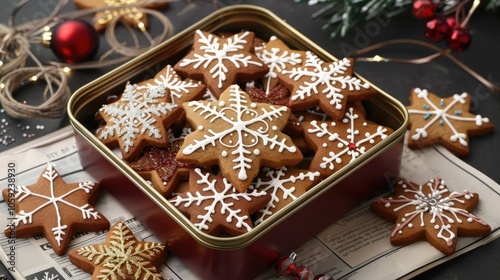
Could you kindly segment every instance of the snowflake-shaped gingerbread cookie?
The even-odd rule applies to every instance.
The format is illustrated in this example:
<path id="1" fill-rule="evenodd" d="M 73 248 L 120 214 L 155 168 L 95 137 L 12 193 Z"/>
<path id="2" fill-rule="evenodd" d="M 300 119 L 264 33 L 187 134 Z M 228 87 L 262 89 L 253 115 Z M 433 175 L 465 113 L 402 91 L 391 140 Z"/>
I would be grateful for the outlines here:
<path id="1" fill-rule="evenodd" d="M 222 38 L 216 35 L 197 30 L 194 37 L 193 50 L 176 64 L 174 68 L 178 73 L 197 80 L 202 80 L 216 97 L 219 97 L 222 92 L 229 86 L 238 82 L 247 82 L 262 77 L 268 72 L 269 68 L 256 56 L 252 53 L 253 49 L 254 33 L 247 31 L 235 34 L 226 38 Z"/>
<path id="2" fill-rule="evenodd" d="M 414 88 L 412 91 L 410 99 L 411 105 L 407 107 L 410 115 L 410 132 L 407 141 L 409 148 L 416 149 L 431 146 L 435 144 L 440 144 L 457 156 L 466 156 L 469 152 L 469 136 L 475 136 L 490 133 L 494 127 L 488 118 L 472 114 L 469 111 L 471 99 L 469 94 L 465 93 L 457 94 L 447 98 L 441 98 L 429 92 L 425 89 Z"/>
<path id="3" fill-rule="evenodd" d="M 183 104 L 187 119 L 195 130 L 190 134 L 186 136 L 184 143 L 176 157 L 178 161 L 198 165 L 213 165 L 218 164 L 222 173 L 239 191 L 244 192 L 258 174 L 260 165 L 279 168 L 285 165 L 293 165 L 299 163 L 303 158 L 301 153 L 296 147 L 288 136 L 281 132 L 288 120 L 290 109 L 285 106 L 281 106 L 252 102 L 247 94 L 236 85 L 232 85 L 223 92 L 218 101 L 193 101 Z"/>
<path id="4" fill-rule="evenodd" d="M 206 86 L 194 80 L 183 80 L 181 76 L 178 75 L 171 65 L 167 65 L 152 78 L 141 82 L 137 84 L 137 90 L 153 90 L 158 87 L 163 87 L 168 89 L 169 103 L 180 105 L 185 102 L 192 100 L 201 99 L 204 94 L 205 94 Z"/>
<path id="5" fill-rule="evenodd" d="M 479 199 L 478 194 L 467 191 L 460 192 L 450 191 L 443 180 L 436 177 L 421 185 L 400 178 L 396 184 L 393 196 L 386 198 L 377 198 L 371 203 L 371 207 L 374 212 L 386 219 L 396 222 L 390 236 L 391 243 L 396 246 L 407 245 L 422 240 L 426 240 L 432 245 L 443 253 L 449 255 L 455 252 L 458 236 L 477 237 L 487 235 L 491 230 L 490 226 L 484 221 L 470 213 L 477 206 Z"/>
<path id="6" fill-rule="evenodd" d="M 353 106 L 348 106 L 344 118 L 338 121 L 319 121 L 315 120 L 308 122 L 302 122 L 305 139 L 316 153 L 311 161 L 310 170 L 321 172 L 322 177 L 326 177 L 358 158 L 376 145 L 388 136 L 393 131 L 391 128 L 369 122 L 365 118 L 358 108 Z"/>
<path id="7" fill-rule="evenodd" d="M 264 168 L 263 170 L 255 182 L 251 187 L 266 192 L 271 195 L 271 199 L 268 204 L 257 212 L 256 215 L 255 225 L 258 225 L 273 214 L 284 208 L 287 205 L 294 201 L 314 186 L 320 181 L 320 173 L 294 168 L 283 167 L 279 169 Z"/>
<path id="8" fill-rule="evenodd" d="M 127 83 L 125 90 L 118 100 L 110 104 L 105 104 L 100 108 L 99 113 L 106 124 L 97 130 L 96 135 L 103 143 L 110 147 L 119 146 L 123 159 L 128 161 L 132 160 L 138 156 L 146 145 L 153 146 L 166 146 L 168 143 L 168 138 L 167 127 L 179 118 L 182 113 L 180 106 L 170 103 L 167 99 L 166 87 L 160 86 L 149 89 L 144 92 L 139 91 L 136 84 Z"/>
<path id="9" fill-rule="evenodd" d="M 2 193 L 5 201 L 13 201 L 17 215 L 9 223 L 4 232 L 9 237 L 28 237 L 43 234 L 57 255 L 63 255 L 68 247 L 73 233 L 85 231 L 101 231 L 109 228 L 109 221 L 98 211 L 91 206 L 98 199 L 99 189 L 99 184 L 94 182 L 66 183 L 54 167 L 53 163 L 48 163 L 38 180 L 35 184 L 28 186 L 22 185 L 17 187 L 15 191 L 4 189 Z"/>
<path id="10" fill-rule="evenodd" d="M 292 91 L 289 104 L 290 108 L 297 110 L 312 108 L 318 106 L 326 113 L 335 120 L 343 119 L 347 101 L 351 102 L 360 101 L 371 97 L 376 94 L 376 90 L 367 83 L 353 76 L 353 59 L 349 59 L 345 58 L 334 62 L 325 62 L 309 51 L 307 51 L 305 61 L 301 66 L 292 68 L 291 70 L 283 70 L 278 76 L 280 82 Z"/>
<path id="11" fill-rule="evenodd" d="M 263 47 L 255 48 L 255 54 L 269 67 L 269 71 L 263 79 L 263 85 L 266 94 L 269 94 L 271 90 L 277 86 L 278 82 L 278 73 L 280 73 L 284 70 L 290 70 L 294 67 L 299 66 L 302 64 L 305 53 L 304 51 L 292 50 L 281 40 L 275 36 L 271 36 L 268 42 Z"/>
<path id="12" fill-rule="evenodd" d="M 251 219 L 251 215 L 266 205 L 271 197 L 264 191 L 255 189 L 242 192 L 237 191 L 228 180 L 221 175 L 213 175 L 198 168 L 191 172 L 189 180 L 189 190 L 169 200 L 175 206 L 182 212 L 189 215 L 191 221 L 195 227 L 211 235 L 217 235 L 223 232 L 235 236 L 243 234 L 253 229 L 253 223 Z"/>
<path id="13" fill-rule="evenodd" d="M 132 279 L 159 280 L 163 279 L 158 268 L 166 257 L 166 249 L 164 245 L 154 242 L 145 242 L 137 240 L 131 230 L 122 222 L 117 222 L 110 230 L 104 243 L 86 246 L 70 250 L 68 256 L 71 262 L 85 271 L 92 274 L 92 279 Z"/>

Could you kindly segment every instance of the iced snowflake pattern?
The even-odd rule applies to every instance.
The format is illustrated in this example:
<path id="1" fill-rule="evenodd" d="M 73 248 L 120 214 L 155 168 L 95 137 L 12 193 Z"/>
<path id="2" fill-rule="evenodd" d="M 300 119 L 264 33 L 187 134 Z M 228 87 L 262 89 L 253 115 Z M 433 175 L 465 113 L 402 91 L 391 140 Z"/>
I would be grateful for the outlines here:
<path id="1" fill-rule="evenodd" d="M 303 79 L 296 90 L 292 91 L 291 101 L 291 105 L 295 102 L 312 98 L 318 98 L 318 95 L 324 95 L 328 101 L 327 104 L 318 103 L 324 111 L 328 113 L 330 111 L 335 110 L 343 112 L 344 104 L 348 101 L 345 97 L 350 95 L 352 92 L 370 89 L 370 85 L 351 75 L 352 69 L 352 61 L 346 58 L 335 62 L 329 63 L 324 62 L 309 50 L 306 54 L 306 59 L 304 65 L 290 70 L 283 70 L 282 74 L 295 81 Z M 334 116 L 330 113 L 329 115 Z"/>
<path id="2" fill-rule="evenodd" d="M 453 132 L 449 139 L 453 142 L 457 142 L 464 146 L 468 146 L 467 138 L 467 134 L 459 132 L 450 120 L 456 120 L 454 121 L 475 123 L 477 127 L 479 127 L 486 123 L 489 123 L 489 119 L 478 115 L 474 117 L 463 117 L 462 114 L 465 113 L 461 110 L 456 110 L 452 109 L 458 104 L 465 104 L 468 94 L 465 92 L 461 94 L 453 94 L 453 100 L 447 105 L 442 98 L 438 104 L 434 104 L 429 98 L 429 94 L 427 90 L 417 88 L 413 90 L 416 94 L 417 98 L 425 100 L 425 104 L 423 106 L 423 110 L 415 109 L 410 109 L 407 111 L 411 114 L 416 114 L 423 115 L 423 119 L 427 121 L 423 127 L 419 127 L 415 129 L 415 134 L 411 135 L 412 140 L 416 141 L 422 138 L 427 138 L 428 134 L 427 131 L 433 124 L 437 123 L 441 126 L 447 125 Z"/>
<path id="3" fill-rule="evenodd" d="M 277 79 L 279 73 L 291 66 L 301 65 L 302 61 L 302 52 L 295 52 L 288 49 L 282 49 L 285 45 L 276 36 L 272 36 L 269 41 L 270 41 L 265 48 L 260 51 L 256 51 L 256 55 L 269 67 L 269 72 L 265 75 L 264 80 L 265 89 L 266 94 L 269 94 L 270 90 L 275 86 L 271 82 Z M 278 45 L 282 44 L 282 48 L 274 47 L 277 43 Z"/>
<path id="4" fill-rule="evenodd" d="M 320 173 L 305 170 L 291 169 L 285 167 L 278 169 L 264 168 L 263 172 L 266 176 L 259 177 L 251 187 L 265 192 L 271 194 L 271 200 L 266 206 L 259 211 L 260 216 L 254 221 L 255 225 L 259 225 L 261 223 L 277 210 L 277 203 L 283 200 L 289 200 L 290 202 L 295 200 L 313 186 L 319 179 Z"/>
<path id="5" fill-rule="evenodd" d="M 212 34 L 207 34 L 197 29 L 196 33 L 198 41 L 201 45 L 199 49 L 204 53 L 198 54 L 195 53 L 193 58 L 184 58 L 178 66 L 183 67 L 190 65 L 196 69 L 202 68 L 207 70 L 211 74 L 213 79 L 217 79 L 218 81 L 217 85 L 219 89 L 223 88 L 224 83 L 227 79 L 227 74 L 230 72 L 225 63 L 229 63 L 239 68 L 249 67 L 249 65 L 264 66 L 261 62 L 255 59 L 250 53 L 246 54 L 240 51 L 245 50 L 246 45 L 254 42 L 248 42 L 247 38 L 251 34 L 248 31 L 236 34 L 228 38 L 226 42 L 221 45 L 219 37 Z M 211 69 L 207 69 L 212 62 L 216 62 Z"/>
<path id="6" fill-rule="evenodd" d="M 177 207 L 181 206 L 187 209 L 198 209 L 202 203 L 206 203 L 201 214 L 194 217 L 194 214 L 190 215 L 195 227 L 203 231 L 209 231 L 209 229 L 220 225 L 213 224 L 217 216 L 224 216 L 221 220 L 227 222 L 229 228 L 233 224 L 238 231 L 249 232 L 253 227 L 250 217 L 251 213 L 236 204 L 241 203 L 257 203 L 264 206 L 268 200 L 266 191 L 254 190 L 250 190 L 246 192 L 238 192 L 227 179 L 220 176 L 214 176 L 209 173 L 205 173 L 198 168 L 193 171 L 198 177 L 196 184 L 200 186 L 201 191 L 183 193 L 169 200 L 172 203 Z M 191 174 L 190 183 L 193 177 Z"/>
<path id="7" fill-rule="evenodd" d="M 297 148 L 292 143 L 287 144 L 287 138 L 280 138 L 279 133 L 279 128 L 271 123 L 275 119 L 285 118 L 285 123 L 288 116 L 288 108 L 284 106 L 276 106 L 270 105 L 262 106 L 260 111 L 255 110 L 257 104 L 250 101 L 249 96 L 236 85 L 232 85 L 226 92 L 229 91 L 229 98 L 227 104 L 223 99 L 221 95 L 221 101 L 213 102 L 191 101 L 188 105 L 193 112 L 203 116 L 203 122 L 207 127 L 201 124 L 198 125 L 197 129 L 194 133 L 203 133 L 203 139 L 195 139 L 194 142 L 184 147 L 182 151 L 183 155 L 189 155 L 198 150 L 205 150 L 210 146 L 219 146 L 223 149 L 222 153 L 222 157 L 234 156 L 234 170 L 238 170 L 238 178 L 245 181 L 248 177 L 247 170 L 252 168 L 251 164 L 252 160 L 247 157 L 250 155 L 260 155 L 264 156 L 260 150 L 253 148 L 259 143 L 270 149 L 277 149 L 280 153 L 286 150 L 291 153 L 297 153 Z M 217 120 L 223 121 L 224 125 L 207 128 L 209 124 Z"/>
<path id="8" fill-rule="evenodd" d="M 86 261 L 97 267 L 94 271 L 94 277 L 97 279 L 127 279 L 132 276 L 136 279 L 152 279 L 156 280 L 163 279 L 155 265 L 158 259 L 163 259 L 165 252 L 165 246 L 161 244 L 153 242 L 142 242 L 137 240 L 132 232 L 123 222 L 119 222 L 109 231 L 106 243 L 87 246 L 81 248 L 75 249 L 78 255 L 84 257 Z M 70 251 L 70 258 L 72 253 Z"/>
<path id="9" fill-rule="evenodd" d="M 113 103 L 103 106 L 100 110 L 106 120 L 106 126 L 99 130 L 99 139 L 104 140 L 108 140 L 108 138 L 118 138 L 125 153 L 129 153 L 134 148 L 134 144 L 139 135 L 145 134 L 149 137 L 157 139 L 166 138 L 166 133 L 161 120 L 166 118 L 172 112 L 179 107 L 178 105 L 170 103 L 164 101 L 166 88 L 164 86 L 160 86 L 150 89 L 143 93 L 137 90 L 137 85 L 127 84 L 125 90 L 120 99 Z"/>
<path id="10" fill-rule="evenodd" d="M 306 137 L 315 137 L 318 141 L 322 142 L 320 149 L 325 149 L 329 150 L 328 155 L 321 158 L 319 166 L 322 170 L 333 171 L 336 164 L 343 164 L 342 157 L 346 156 L 351 159 L 348 161 L 351 162 L 359 157 L 369 149 L 368 145 L 373 145 L 387 137 L 389 132 L 388 128 L 380 125 L 376 126 L 376 131 L 373 133 L 368 132 L 366 128 L 373 126 L 364 121 L 364 118 L 360 118 L 359 114 L 355 112 L 353 107 L 349 107 L 345 114 L 345 116 L 339 124 L 332 122 L 319 122 L 315 120 L 311 121 L 308 129 Z M 362 123 L 362 128 L 356 129 L 356 123 Z M 366 130 L 364 135 L 360 135 L 360 129 Z M 345 133 L 339 130 L 345 128 Z M 341 129 L 338 127 L 342 125 Z"/>
<path id="11" fill-rule="evenodd" d="M 54 239 L 60 248 L 65 236 L 67 236 L 69 225 L 65 223 L 66 221 L 62 219 L 62 214 L 58 203 L 64 204 L 79 211 L 81 214 L 83 220 L 94 219 L 94 220 L 101 219 L 100 213 L 88 204 L 80 205 L 76 205 L 70 202 L 72 197 L 78 196 L 89 194 L 95 186 L 96 184 L 90 181 L 78 183 L 78 186 L 60 195 L 54 195 L 59 192 L 56 188 L 55 180 L 59 178 L 59 174 L 55 169 L 53 163 L 48 163 L 47 166 L 41 176 L 49 183 L 49 190 L 44 193 L 48 194 L 34 192 L 28 187 L 24 185 L 18 186 L 16 190 L 15 197 L 18 204 L 29 198 L 34 198 L 43 200 L 46 202 L 41 203 L 33 209 L 29 211 L 22 209 L 17 214 L 11 222 L 16 228 L 21 224 L 32 224 L 34 216 L 43 209 L 51 207 L 54 209 L 54 218 L 57 222 L 57 226 L 51 228 Z"/>
<path id="12" fill-rule="evenodd" d="M 391 234 L 391 238 L 404 233 L 405 229 L 410 230 L 416 227 L 426 227 L 426 221 L 434 225 L 427 230 L 433 236 L 443 241 L 447 247 L 453 247 L 456 242 L 458 227 L 466 227 L 473 224 L 478 223 L 489 232 L 489 226 L 482 220 L 469 212 L 471 205 L 476 205 L 473 201 L 478 199 L 475 194 L 468 191 L 458 192 L 450 192 L 446 186 L 445 181 L 439 178 L 429 180 L 425 185 L 418 185 L 403 179 L 397 181 L 395 197 L 383 198 L 376 199 L 372 204 L 378 204 L 383 205 L 382 211 L 389 211 L 397 215 L 397 222 Z"/>
<path id="13" fill-rule="evenodd" d="M 151 80 L 145 81 L 144 85 L 138 85 L 137 89 L 141 90 L 144 89 L 149 90 L 153 90 L 157 87 L 163 87 L 169 89 L 170 103 L 175 104 L 181 105 L 182 103 L 196 98 L 196 96 L 206 87 L 199 83 L 195 82 L 191 80 L 186 81 L 181 79 L 181 78 L 176 72 L 171 65 L 167 65 L 166 67 Z"/>

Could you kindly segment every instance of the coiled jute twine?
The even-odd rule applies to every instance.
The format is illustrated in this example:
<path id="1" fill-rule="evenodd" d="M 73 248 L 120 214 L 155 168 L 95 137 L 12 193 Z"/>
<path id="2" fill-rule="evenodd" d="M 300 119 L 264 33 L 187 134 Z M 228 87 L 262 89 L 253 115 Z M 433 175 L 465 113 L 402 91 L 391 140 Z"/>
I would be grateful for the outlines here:
<path id="1" fill-rule="evenodd" d="M 59 118 L 65 113 L 67 102 L 72 92 L 68 85 L 68 77 L 65 69 L 75 70 L 80 69 L 102 68 L 124 62 L 138 55 L 155 46 L 174 34 L 174 27 L 170 20 L 163 14 L 157 10 L 142 8 L 148 4 L 162 2 L 173 2 L 169 0 L 152 0 L 120 6 L 104 6 L 96 8 L 70 12 L 65 14 L 58 15 L 68 1 L 61 0 L 50 15 L 44 19 L 28 22 L 18 26 L 13 25 L 13 19 L 18 10 L 30 0 L 22 0 L 15 7 L 9 19 L 8 25 L 0 24 L 0 102 L 6 113 L 15 118 Z M 40 34 L 46 26 L 51 27 L 65 20 L 80 18 L 94 14 L 100 11 L 111 11 L 116 10 L 116 17 L 111 20 L 105 31 L 105 39 L 111 48 L 97 60 L 76 64 L 68 64 L 51 61 L 43 65 L 30 50 L 30 44 L 34 42 L 40 42 Z M 133 9 L 134 12 L 147 14 L 156 18 L 163 26 L 162 32 L 153 39 L 144 27 L 140 29 L 149 42 L 148 46 L 141 46 L 137 36 L 130 26 L 126 25 L 135 43 L 131 46 L 127 46 L 116 38 L 115 31 L 117 24 L 127 14 L 118 12 L 125 9 Z M 14 93 L 22 86 L 35 81 L 44 81 L 46 85 L 42 94 L 43 102 L 38 105 L 31 105 L 19 101 L 14 98 Z M 28 58 L 32 59 L 35 66 L 25 67 Z M 118 53 L 121 57 L 106 60 L 112 53 Z"/>

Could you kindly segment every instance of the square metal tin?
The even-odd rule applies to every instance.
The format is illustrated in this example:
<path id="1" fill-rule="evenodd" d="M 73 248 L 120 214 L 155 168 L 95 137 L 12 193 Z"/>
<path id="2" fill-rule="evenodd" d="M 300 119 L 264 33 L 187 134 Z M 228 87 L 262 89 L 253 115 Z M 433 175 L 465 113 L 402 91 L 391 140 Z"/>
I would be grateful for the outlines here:
<path id="1" fill-rule="evenodd" d="M 407 111 L 403 104 L 373 85 L 380 92 L 377 96 L 363 103 L 369 119 L 394 129 L 393 133 L 378 145 L 352 163 L 341 169 L 304 194 L 291 204 L 268 219 L 248 233 L 234 237 L 216 237 L 205 234 L 193 226 L 188 219 L 182 214 L 112 151 L 101 143 L 93 133 L 97 125 L 94 121 L 94 115 L 110 95 L 121 94 L 128 80 L 133 83 L 150 78 L 167 64 L 173 65 L 187 53 L 191 46 L 195 30 L 200 29 L 208 32 L 249 30 L 265 40 L 274 35 L 286 42 L 291 49 L 311 50 L 323 61 L 335 61 L 334 57 L 308 39 L 271 12 L 260 7 L 245 5 L 236 5 L 221 9 L 154 48 L 79 89 L 72 96 L 68 104 L 68 114 L 75 133 L 82 165 L 97 179 L 177 256 L 183 261 L 186 266 L 203 279 L 251 279 L 268 269 L 279 256 L 288 254 L 351 210 L 369 198 L 384 185 L 388 174 L 398 174 L 400 165 L 404 136 L 408 123 Z"/>

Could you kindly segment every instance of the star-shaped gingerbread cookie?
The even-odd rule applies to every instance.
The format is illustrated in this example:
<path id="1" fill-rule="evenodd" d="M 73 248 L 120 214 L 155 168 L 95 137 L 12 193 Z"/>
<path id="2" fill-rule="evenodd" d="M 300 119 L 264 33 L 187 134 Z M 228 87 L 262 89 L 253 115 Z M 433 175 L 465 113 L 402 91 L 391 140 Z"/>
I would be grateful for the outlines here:
<path id="1" fill-rule="evenodd" d="M 231 85 L 221 95 L 219 101 L 192 101 L 183 104 L 187 120 L 195 130 L 185 137 L 184 143 L 176 157 L 178 161 L 198 165 L 214 165 L 218 164 L 224 177 L 228 179 L 235 188 L 242 192 L 246 190 L 257 175 L 261 165 L 275 168 L 279 168 L 285 165 L 293 165 L 299 163 L 303 158 L 301 153 L 293 143 L 290 138 L 281 131 L 287 123 L 290 112 L 289 107 L 252 102 L 247 94 L 236 85 Z"/>
<path id="2" fill-rule="evenodd" d="M 168 137 L 167 128 L 181 116 L 182 112 L 181 107 L 175 104 L 169 103 L 167 99 L 167 90 L 161 86 L 146 90 L 142 92 L 137 89 L 137 85 L 127 84 L 124 92 L 118 100 L 110 104 L 105 104 L 100 108 L 99 113 L 106 124 L 96 131 L 96 136 L 106 145 L 112 148 L 119 145 L 124 160 L 129 161 L 134 160 L 141 152 L 146 145 L 162 147 L 168 145 Z"/>
<path id="3" fill-rule="evenodd" d="M 261 47 L 255 47 L 255 54 L 269 67 L 269 71 L 263 79 L 263 86 L 266 93 L 268 93 L 278 85 L 278 74 L 285 70 L 290 70 L 294 67 L 301 66 L 305 55 L 305 51 L 292 50 L 281 40 L 275 36 L 271 36 L 268 42 Z"/>
<path id="4" fill-rule="evenodd" d="M 118 18 L 129 25 L 138 29 L 147 28 L 148 24 L 148 19 L 146 14 L 140 11 L 140 8 L 156 9 L 158 10 L 165 9 L 169 6 L 169 2 L 164 2 L 140 0 L 74 0 L 74 5 L 80 9 L 90 9 L 102 7 L 110 7 L 110 9 L 105 9 L 102 11 L 96 13 L 94 20 L 94 28 L 99 32 L 104 31 L 110 22 Z M 144 4 L 135 6 L 135 4 L 140 4 L 144 2 Z"/>
<path id="5" fill-rule="evenodd" d="M 410 130 L 407 142 L 409 148 L 416 149 L 427 147 L 437 144 L 440 144 L 454 154 L 458 156 L 464 156 L 469 154 L 469 136 L 476 136 L 486 134 L 493 131 L 494 125 L 490 123 L 488 118 L 473 114 L 469 112 L 471 99 L 468 93 L 454 94 L 452 97 L 442 98 L 424 89 L 415 88 L 412 91 L 410 98 L 411 105 L 407 107 L 410 117 Z"/>
<path id="6" fill-rule="evenodd" d="M 391 128 L 369 122 L 365 118 L 362 111 L 359 110 L 357 106 L 348 105 L 344 117 L 338 121 L 319 121 L 315 120 L 301 123 L 305 138 L 315 153 L 310 165 L 310 170 L 320 172 L 323 177 L 327 177 L 343 167 L 357 159 L 384 139 L 393 131 Z"/>
<path id="7" fill-rule="evenodd" d="M 43 234 L 56 254 L 61 255 L 65 254 L 74 233 L 86 231 L 101 231 L 109 228 L 109 221 L 98 211 L 91 206 L 97 199 L 99 192 L 99 184 L 92 182 L 66 183 L 55 169 L 53 164 L 49 162 L 36 183 L 28 186 L 22 185 L 13 190 L 5 188 L 2 193 L 5 201 L 11 201 L 15 206 L 16 215 L 5 228 L 5 235 L 9 237 L 23 238 Z"/>
<path id="8" fill-rule="evenodd" d="M 87 272 L 92 273 L 92 279 L 147 279 L 158 280 L 163 279 L 157 267 L 163 262 L 167 255 L 165 246 L 155 242 L 145 242 L 137 240 L 132 231 L 122 222 L 117 222 L 110 230 L 104 243 L 86 246 L 70 250 L 68 254 L 69 260 L 78 267 Z"/>
<path id="9" fill-rule="evenodd" d="M 326 113 L 335 120 L 341 120 L 344 116 L 347 102 L 352 102 L 364 100 L 373 96 L 378 92 L 367 83 L 353 76 L 353 59 L 349 59 L 345 58 L 334 62 L 325 62 L 309 51 L 307 51 L 305 61 L 301 66 L 292 68 L 291 70 L 283 70 L 278 75 L 279 81 L 291 91 L 291 95 L 289 105 L 291 109 L 298 110 L 312 108 L 318 106 Z"/>
<path id="10" fill-rule="evenodd" d="M 397 180 L 394 194 L 387 198 L 377 198 L 371 203 L 371 207 L 374 212 L 387 220 L 396 222 L 390 236 L 390 243 L 396 246 L 407 245 L 418 241 L 425 240 L 446 255 L 450 255 L 455 252 L 458 236 L 469 237 L 477 237 L 487 235 L 491 230 L 490 226 L 484 221 L 470 213 L 476 208 L 479 200 L 478 194 L 467 191 L 460 192 L 450 191 L 443 180 L 436 177 L 421 185 L 402 179 Z"/>
<path id="11" fill-rule="evenodd" d="M 177 63 L 174 68 L 178 73 L 196 80 L 202 80 L 207 86 L 210 91 L 217 97 L 228 87 L 239 82 L 248 82 L 262 77 L 267 73 L 269 69 L 253 52 L 254 33 L 249 31 L 241 32 L 225 38 L 199 30 L 197 30 L 194 37 L 193 50 Z"/>
<path id="12" fill-rule="evenodd" d="M 250 190 L 243 192 L 237 191 L 229 181 L 220 174 L 214 175 L 197 168 L 191 172 L 189 180 L 189 190 L 176 196 L 169 201 L 183 213 L 189 216 L 191 221 L 195 227 L 209 234 L 216 236 L 221 233 L 225 233 L 234 236 L 240 235 L 253 230 L 253 223 L 251 219 L 251 215 L 266 205 L 270 199 L 270 195 L 261 190 Z"/>

